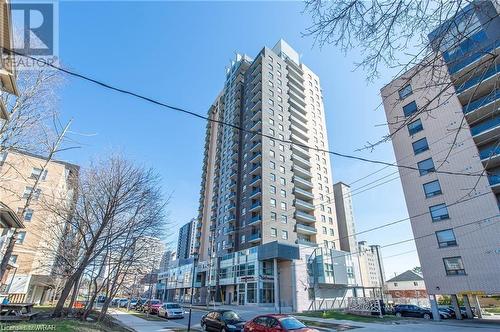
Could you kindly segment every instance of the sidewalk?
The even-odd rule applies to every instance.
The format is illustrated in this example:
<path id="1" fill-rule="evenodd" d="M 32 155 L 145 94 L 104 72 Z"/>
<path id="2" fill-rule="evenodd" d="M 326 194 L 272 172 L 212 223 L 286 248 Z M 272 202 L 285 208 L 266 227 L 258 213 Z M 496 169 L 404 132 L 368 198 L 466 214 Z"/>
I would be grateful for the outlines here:
<path id="1" fill-rule="evenodd" d="M 140 318 L 128 313 L 121 311 L 115 310 L 110 311 L 112 317 L 116 319 L 126 326 L 138 332 L 144 332 L 167 331 L 172 331 L 172 328 L 184 329 L 183 325 L 173 322 L 165 320 L 164 322 L 160 321 L 151 321 Z"/>

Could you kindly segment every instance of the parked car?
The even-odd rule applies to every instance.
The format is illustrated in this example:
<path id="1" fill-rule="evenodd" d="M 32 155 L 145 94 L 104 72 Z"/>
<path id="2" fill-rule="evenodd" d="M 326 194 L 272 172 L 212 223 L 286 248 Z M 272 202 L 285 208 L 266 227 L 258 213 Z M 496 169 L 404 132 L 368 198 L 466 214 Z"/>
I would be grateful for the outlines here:
<path id="1" fill-rule="evenodd" d="M 159 307 L 163 304 L 162 303 L 160 300 L 156 299 L 150 299 L 152 300 L 148 300 L 143 304 L 142 308 L 143 310 L 142 311 L 147 313 L 148 312 L 151 314 L 157 314 L 158 312 Z"/>
<path id="2" fill-rule="evenodd" d="M 241 319 L 237 313 L 231 310 L 215 310 L 207 313 L 207 314 L 202 316 L 200 324 L 204 331 L 232 332 L 239 332 L 243 331 L 245 321 Z"/>
<path id="3" fill-rule="evenodd" d="M 173 318 L 183 318 L 184 316 L 184 311 L 182 307 L 179 304 L 175 303 L 163 303 L 158 309 L 158 316 L 163 317 L 168 319 Z"/>
<path id="4" fill-rule="evenodd" d="M 137 311 L 143 311 L 143 307 L 147 300 L 148 299 L 139 299 L 137 303 L 136 304 L 134 309 Z"/>
<path id="5" fill-rule="evenodd" d="M 431 319 L 432 317 L 432 311 L 429 309 L 424 308 L 414 305 L 409 304 L 411 305 L 398 305 L 394 306 L 394 312 L 397 317 L 417 317 L 427 319 Z"/>
<path id="6" fill-rule="evenodd" d="M 251 320 L 247 322 L 244 326 L 244 332 L 285 332 L 289 331 L 300 332 L 317 332 L 317 330 L 312 328 L 307 327 L 305 324 L 298 320 L 294 317 L 289 315 L 279 314 L 270 314 L 268 315 L 264 315 L 258 316 Z"/>
<path id="7" fill-rule="evenodd" d="M 111 304 L 110 302 L 111 306 L 116 306 L 118 305 L 118 301 L 122 300 L 120 299 L 122 298 L 114 298 L 113 300 L 112 298 Z"/>
<path id="8" fill-rule="evenodd" d="M 129 309 L 135 309 L 137 304 L 138 304 L 138 300 L 136 299 L 131 299 L 129 306 Z"/>
<path id="9" fill-rule="evenodd" d="M 120 307 L 127 307 L 127 306 L 129 302 L 129 300 L 124 298 L 125 299 L 120 299 L 117 304 L 119 308 Z"/>

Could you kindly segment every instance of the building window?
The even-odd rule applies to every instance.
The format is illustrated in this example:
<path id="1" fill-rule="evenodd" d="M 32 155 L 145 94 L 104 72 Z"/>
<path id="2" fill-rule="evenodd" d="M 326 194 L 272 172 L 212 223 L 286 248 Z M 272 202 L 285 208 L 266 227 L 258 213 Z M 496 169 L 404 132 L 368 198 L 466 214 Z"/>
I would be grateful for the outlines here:
<path id="1" fill-rule="evenodd" d="M 323 226 L 322 229 L 323 234 L 325 234 L 326 236 L 327 232 L 327 228 Z"/>
<path id="2" fill-rule="evenodd" d="M 33 190 L 33 187 L 26 187 L 24 192 L 23 195 L 23 199 L 27 199 L 31 194 L 31 199 L 34 200 L 38 200 L 40 196 L 41 192 L 41 189 L 37 189 Z"/>
<path id="3" fill-rule="evenodd" d="M 437 231 L 436 234 L 437 239 L 439 247 L 439 248 L 443 248 L 453 246 L 457 246 L 456 238 L 452 229 L 446 229 L 448 230 Z"/>
<path id="4" fill-rule="evenodd" d="M 414 281 L 416 282 L 413 282 L 414 286 L 418 286 L 418 282 Z"/>
<path id="5" fill-rule="evenodd" d="M 285 167 L 284 166 L 280 166 L 279 170 L 281 173 L 285 173 Z"/>
<path id="6" fill-rule="evenodd" d="M 447 275 L 466 275 L 465 270 L 463 265 L 462 258 L 459 256 L 455 257 L 451 257 L 443 258 L 445 269 Z"/>
<path id="7" fill-rule="evenodd" d="M 270 193 L 272 194 L 276 194 L 276 187 L 271 185 L 270 188 Z"/>
<path id="8" fill-rule="evenodd" d="M 272 198 L 270 200 L 270 204 L 272 207 L 276 207 L 276 200 Z"/>
<path id="9" fill-rule="evenodd" d="M 271 212 L 271 219 L 272 221 L 276 221 L 277 217 L 277 214 L 275 212 Z"/>
<path id="10" fill-rule="evenodd" d="M 417 119 L 417 120 L 407 125 L 408 130 L 410 135 L 413 135 L 423 130 L 423 128 L 422 123 L 420 119 Z"/>
<path id="11" fill-rule="evenodd" d="M 420 175 L 422 176 L 435 171 L 435 168 L 433 163 L 432 158 L 428 158 L 430 159 L 427 159 L 417 163 L 417 165 Z"/>
<path id="12" fill-rule="evenodd" d="M 286 191 L 283 189 L 281 189 L 280 192 L 281 197 L 286 197 Z"/>
<path id="13" fill-rule="evenodd" d="M 281 222 L 283 223 L 287 223 L 287 216 L 285 215 L 281 215 Z"/>
<path id="14" fill-rule="evenodd" d="M 449 216 L 446 204 L 442 203 L 437 205 L 432 206 L 429 208 L 432 220 L 433 221 L 438 221 L 442 220 L 449 219 Z"/>
<path id="15" fill-rule="evenodd" d="M 334 236 L 334 229 L 330 228 L 329 231 L 331 236 Z"/>
<path id="16" fill-rule="evenodd" d="M 395 282 L 394 285 L 396 288 L 398 285 L 398 283 Z"/>
<path id="17" fill-rule="evenodd" d="M 277 229 L 275 228 L 271 228 L 271 231 L 270 236 L 273 237 L 277 237 Z"/>
<path id="18" fill-rule="evenodd" d="M 271 169 L 275 169 L 275 163 L 272 161 L 270 161 L 270 167 Z"/>
<path id="19" fill-rule="evenodd" d="M 281 238 L 286 240 L 287 238 L 288 240 L 288 232 L 286 230 L 282 230 L 282 233 Z"/>
<path id="20" fill-rule="evenodd" d="M 280 183 L 281 185 L 285 185 L 286 183 L 286 179 L 282 177 L 280 179 Z"/>
<path id="21" fill-rule="evenodd" d="M 417 106 L 415 101 L 412 101 L 412 102 L 404 106 L 403 107 L 403 112 L 406 118 L 417 112 Z"/>
<path id="22" fill-rule="evenodd" d="M 31 221 L 33 216 L 33 210 L 31 209 L 26 209 L 24 215 L 24 220 L 27 221 Z"/>
<path id="23" fill-rule="evenodd" d="M 286 211 L 287 209 L 287 203 L 283 202 L 281 202 L 281 210 Z"/>
<path id="24" fill-rule="evenodd" d="M 241 240 L 240 241 L 242 244 L 245 243 L 245 235 L 241 235 Z"/>
<path id="25" fill-rule="evenodd" d="M 9 262 L 12 264 L 15 264 L 17 261 L 18 255 L 11 255 Z"/>
<path id="26" fill-rule="evenodd" d="M 414 153 L 416 155 L 423 152 L 428 150 L 429 148 L 426 138 L 425 137 L 413 143 L 412 144 Z"/>
<path id="27" fill-rule="evenodd" d="M 425 184 L 423 184 L 423 187 L 426 198 L 429 198 L 438 195 L 442 194 L 441 188 L 438 180 L 436 180 Z"/>
<path id="28" fill-rule="evenodd" d="M 412 88 L 410 84 L 408 84 L 403 87 L 403 88 L 398 91 L 400 99 L 402 100 L 406 98 L 407 97 L 412 94 Z"/>
<path id="29" fill-rule="evenodd" d="M 22 244 L 24 242 L 26 235 L 26 231 L 18 231 L 17 235 L 17 239 L 15 243 L 18 244 Z"/>
<path id="30" fill-rule="evenodd" d="M 35 180 L 39 179 L 43 181 L 46 179 L 47 174 L 47 170 L 43 171 L 42 170 L 41 168 L 33 168 L 30 177 L 30 179 L 35 179 Z"/>
<path id="31" fill-rule="evenodd" d="M 276 180 L 276 175 L 272 173 L 270 173 L 270 177 L 271 181 L 275 182 Z"/>

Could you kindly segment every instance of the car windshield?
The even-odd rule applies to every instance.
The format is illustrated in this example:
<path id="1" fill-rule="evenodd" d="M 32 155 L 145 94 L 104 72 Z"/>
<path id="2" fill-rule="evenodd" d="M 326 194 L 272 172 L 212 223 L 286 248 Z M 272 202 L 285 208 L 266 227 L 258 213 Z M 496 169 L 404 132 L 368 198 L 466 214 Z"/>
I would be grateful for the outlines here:
<path id="1" fill-rule="evenodd" d="M 306 327 L 303 323 L 297 320 L 296 318 L 292 317 L 287 317 L 282 319 L 281 318 L 280 322 L 284 329 L 289 330 L 300 329 Z"/>
<path id="2" fill-rule="evenodd" d="M 224 320 L 241 320 L 237 313 L 233 311 L 225 311 L 222 316 Z"/>
<path id="3" fill-rule="evenodd" d="M 167 309 L 179 309 L 181 308 L 179 304 L 167 304 Z"/>
<path id="4" fill-rule="evenodd" d="M 158 300 L 153 300 L 152 299 L 151 304 L 160 304 L 160 301 Z"/>

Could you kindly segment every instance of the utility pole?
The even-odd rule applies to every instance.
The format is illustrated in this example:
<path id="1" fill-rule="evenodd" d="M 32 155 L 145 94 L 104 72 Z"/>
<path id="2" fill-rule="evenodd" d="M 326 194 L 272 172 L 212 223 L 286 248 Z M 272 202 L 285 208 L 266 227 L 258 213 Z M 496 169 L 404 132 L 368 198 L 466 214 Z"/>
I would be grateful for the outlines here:
<path id="1" fill-rule="evenodd" d="M 198 253 L 194 253 L 193 258 L 192 278 L 191 289 L 190 302 L 189 315 L 188 322 L 187 331 L 190 332 L 191 328 L 191 324 L 192 310 L 193 302 L 194 290 L 196 275 L 196 266 Z"/>

